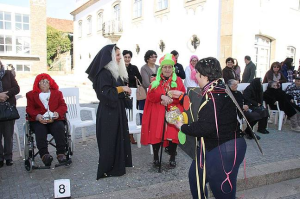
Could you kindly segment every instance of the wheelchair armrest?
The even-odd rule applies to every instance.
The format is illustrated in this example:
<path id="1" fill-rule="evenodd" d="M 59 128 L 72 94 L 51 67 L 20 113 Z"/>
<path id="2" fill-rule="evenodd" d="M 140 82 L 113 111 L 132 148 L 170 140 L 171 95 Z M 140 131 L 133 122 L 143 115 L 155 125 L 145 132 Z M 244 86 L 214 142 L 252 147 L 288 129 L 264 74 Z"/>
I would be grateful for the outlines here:
<path id="1" fill-rule="evenodd" d="M 82 110 L 89 111 L 91 112 L 93 121 L 96 123 L 96 119 L 95 108 L 87 107 L 80 107 L 80 111 L 79 109 L 80 113 Z"/>

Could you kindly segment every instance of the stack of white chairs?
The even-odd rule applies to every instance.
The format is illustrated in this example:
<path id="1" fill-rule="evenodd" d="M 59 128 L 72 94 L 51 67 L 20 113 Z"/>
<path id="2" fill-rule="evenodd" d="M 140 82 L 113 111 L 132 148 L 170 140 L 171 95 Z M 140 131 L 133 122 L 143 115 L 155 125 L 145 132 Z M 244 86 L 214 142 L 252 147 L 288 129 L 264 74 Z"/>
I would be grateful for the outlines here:
<path id="1" fill-rule="evenodd" d="M 82 128 L 82 134 L 83 144 L 86 144 L 86 132 L 85 127 L 91 126 L 96 124 L 96 119 L 95 108 L 87 107 L 80 107 L 79 102 L 79 88 L 73 87 L 75 88 L 60 88 L 61 93 L 62 92 L 65 102 L 66 103 L 68 108 L 67 111 L 68 111 L 66 115 L 67 119 L 70 124 L 70 131 L 72 143 L 72 151 L 74 151 L 75 147 L 75 132 L 76 128 Z M 82 120 L 80 114 L 82 110 L 86 111 L 90 111 L 91 113 L 92 119 L 90 120 Z"/>
<path id="2" fill-rule="evenodd" d="M 128 122 L 129 132 L 130 134 L 134 134 L 136 135 L 136 139 L 138 148 L 141 148 L 141 124 L 137 124 L 137 115 L 142 114 L 143 114 L 143 110 L 137 110 L 137 105 L 136 92 L 136 88 L 131 88 L 131 96 L 130 96 L 133 102 L 133 105 L 131 110 L 129 111 L 127 111 L 128 116 Z M 150 144 L 150 153 L 153 154 L 152 144 L 151 146 Z"/>

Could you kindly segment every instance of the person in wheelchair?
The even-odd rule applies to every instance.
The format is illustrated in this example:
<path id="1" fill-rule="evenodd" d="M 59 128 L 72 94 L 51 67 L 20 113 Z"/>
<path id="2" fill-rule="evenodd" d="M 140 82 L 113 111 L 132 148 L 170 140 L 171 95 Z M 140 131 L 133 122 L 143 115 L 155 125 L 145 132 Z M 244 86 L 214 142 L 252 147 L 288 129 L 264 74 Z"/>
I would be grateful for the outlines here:
<path id="1" fill-rule="evenodd" d="M 35 79 L 32 91 L 29 91 L 26 95 L 27 100 L 27 104 L 26 111 L 28 115 L 28 119 L 32 128 L 35 133 L 37 146 L 41 158 L 45 166 L 50 166 L 54 158 L 49 154 L 48 147 L 47 134 L 52 134 L 54 138 L 56 145 L 56 150 L 57 158 L 60 164 L 67 162 L 65 147 L 64 126 L 65 115 L 67 111 L 67 106 L 63 98 L 62 92 L 58 90 L 58 86 L 54 80 L 47 74 L 43 73 L 38 75 Z"/>

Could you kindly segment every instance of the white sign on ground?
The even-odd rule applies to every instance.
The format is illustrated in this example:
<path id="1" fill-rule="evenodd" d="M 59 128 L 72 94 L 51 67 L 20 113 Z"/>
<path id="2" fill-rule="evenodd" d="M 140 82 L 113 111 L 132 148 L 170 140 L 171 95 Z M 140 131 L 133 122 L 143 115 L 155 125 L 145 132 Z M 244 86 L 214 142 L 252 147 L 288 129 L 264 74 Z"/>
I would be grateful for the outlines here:
<path id="1" fill-rule="evenodd" d="M 70 179 L 57 179 L 59 180 L 54 180 L 54 198 L 66 198 L 71 197 L 70 183 Z"/>

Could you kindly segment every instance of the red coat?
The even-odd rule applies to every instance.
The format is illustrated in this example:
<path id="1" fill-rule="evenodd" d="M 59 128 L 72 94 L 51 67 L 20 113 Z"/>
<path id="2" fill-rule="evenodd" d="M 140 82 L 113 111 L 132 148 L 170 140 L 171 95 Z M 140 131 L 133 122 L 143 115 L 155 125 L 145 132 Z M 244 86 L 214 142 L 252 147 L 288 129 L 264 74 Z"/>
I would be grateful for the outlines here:
<path id="1" fill-rule="evenodd" d="M 164 120 L 165 114 L 165 106 L 160 104 L 161 100 L 161 95 L 165 95 L 165 91 L 161 84 L 155 89 L 151 89 L 151 84 L 149 87 L 143 114 L 141 134 L 141 144 L 146 145 L 151 144 L 155 144 L 161 142 L 162 135 L 163 131 Z M 176 125 L 168 124 L 165 129 L 165 133 L 164 140 L 171 139 L 175 143 L 179 144 L 178 137 L 178 129 L 174 126 Z M 172 88 L 169 90 L 179 90 L 185 93 L 185 88 L 180 77 L 177 77 L 177 88 Z M 171 106 L 177 106 L 182 113 L 184 107 L 180 104 L 178 99 L 173 99 Z M 164 147 L 168 145 L 165 141 Z"/>
<path id="2" fill-rule="evenodd" d="M 45 114 L 47 110 L 45 108 L 43 104 L 39 98 L 39 93 L 37 92 L 29 91 L 26 95 L 27 100 L 26 113 L 27 113 L 29 117 L 29 121 L 36 121 L 36 116 L 39 114 L 43 115 L 44 114 Z M 49 110 L 52 112 L 57 112 L 60 116 L 56 119 L 59 120 L 64 120 L 65 118 L 65 114 L 67 110 L 67 106 L 63 98 L 61 91 L 57 90 L 50 90 L 51 92 L 49 102 Z"/>

